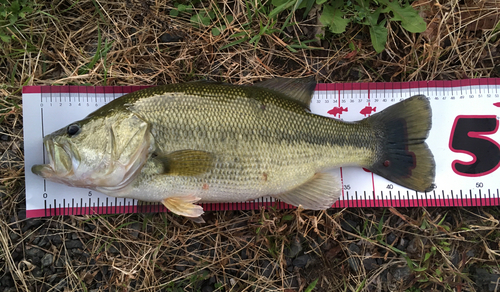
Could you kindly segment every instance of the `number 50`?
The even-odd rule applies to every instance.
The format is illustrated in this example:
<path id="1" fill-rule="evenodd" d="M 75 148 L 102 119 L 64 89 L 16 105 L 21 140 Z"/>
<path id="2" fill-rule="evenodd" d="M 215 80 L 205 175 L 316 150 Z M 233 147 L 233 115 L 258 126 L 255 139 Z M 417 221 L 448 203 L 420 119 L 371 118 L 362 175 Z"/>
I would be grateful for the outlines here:
<path id="1" fill-rule="evenodd" d="M 452 167 L 455 173 L 464 176 L 474 177 L 487 175 L 500 167 L 500 146 L 496 141 L 484 136 L 496 133 L 499 127 L 499 123 L 496 116 L 492 115 L 478 115 L 474 116 L 462 115 L 456 117 L 450 136 L 449 147 L 453 152 L 462 153 L 469 155 L 474 159 L 470 162 L 465 162 L 457 160 L 452 162 Z"/>

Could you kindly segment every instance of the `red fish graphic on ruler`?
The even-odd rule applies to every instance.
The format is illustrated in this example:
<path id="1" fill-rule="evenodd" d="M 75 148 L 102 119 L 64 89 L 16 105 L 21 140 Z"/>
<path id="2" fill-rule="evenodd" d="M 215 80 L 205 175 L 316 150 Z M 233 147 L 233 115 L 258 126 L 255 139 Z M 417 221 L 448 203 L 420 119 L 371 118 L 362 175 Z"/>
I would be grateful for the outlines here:
<path id="1" fill-rule="evenodd" d="M 327 113 L 335 116 L 338 114 L 339 116 L 339 118 L 342 113 L 343 112 L 347 112 L 348 110 L 348 109 L 346 106 L 345 108 L 341 107 L 334 107 L 334 108 L 328 111 Z"/>
<path id="2" fill-rule="evenodd" d="M 499 107 L 500 107 L 500 102 L 496 102 L 498 103 L 494 103 L 493 105 Z"/>
<path id="3" fill-rule="evenodd" d="M 361 115 L 362 113 L 365 117 L 373 112 L 377 111 L 376 110 L 376 107 L 367 106 L 363 108 L 360 112 Z"/>

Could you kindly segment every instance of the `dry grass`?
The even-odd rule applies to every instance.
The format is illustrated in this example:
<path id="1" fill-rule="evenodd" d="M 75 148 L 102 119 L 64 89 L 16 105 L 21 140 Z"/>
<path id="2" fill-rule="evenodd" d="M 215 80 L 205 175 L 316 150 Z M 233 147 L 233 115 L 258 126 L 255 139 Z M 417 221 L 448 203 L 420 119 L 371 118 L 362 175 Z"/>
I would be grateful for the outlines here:
<path id="1" fill-rule="evenodd" d="M 276 76 L 316 75 L 320 82 L 363 82 L 500 77 L 500 39 L 490 23 L 498 24 L 498 3 L 494 1 L 419 1 L 415 3 L 428 23 L 428 31 L 420 35 L 409 34 L 394 23 L 390 24 L 387 50 L 380 54 L 374 54 L 366 27 L 351 26 L 345 34 L 308 44 L 321 49 L 291 51 L 286 47 L 297 35 L 313 37 L 318 28 L 315 13 L 304 19 L 296 17 L 298 24 L 279 34 L 264 35 L 256 45 L 246 42 L 221 50 L 233 41 L 231 34 L 246 31 L 253 37 L 259 30 L 259 23 L 268 21 L 258 12 L 250 22 L 245 1 L 235 0 L 218 3 L 223 15 L 232 14 L 235 20 L 218 36 L 212 36 L 211 29 L 225 21 L 214 21 L 210 27 L 194 28 L 187 17 L 170 18 L 169 13 L 174 4 L 169 1 L 40 1 L 36 11 L 10 30 L 16 35 L 12 43 L 0 43 L 0 105 L 1 159 L 0 263 L 0 278 L 12 277 L 18 291 L 120 291 L 198 291 L 209 282 L 220 291 L 303 291 L 313 280 L 318 279 L 317 291 L 483 291 L 474 276 L 481 267 L 495 274 L 500 270 L 498 208 L 410 209 L 351 209 L 314 212 L 259 210 L 252 212 L 225 212 L 209 213 L 206 224 L 200 225 L 169 214 L 146 214 L 81 217 L 56 217 L 33 220 L 22 219 L 24 206 L 21 86 L 34 84 L 143 85 L 174 83 L 204 78 L 242 84 Z M 310 261 L 304 269 L 293 268 L 285 256 L 293 244 L 303 246 L 302 254 L 310 254 Z M 53 256 L 54 268 L 44 270 L 29 258 L 30 250 L 38 248 Z M 197 9 L 213 7 L 217 1 L 203 1 Z M 412 268 L 410 275 L 401 277 L 402 266 Z M 345 220 L 358 223 L 353 229 L 347 228 Z M 368 269 L 371 259 L 380 259 L 372 269 Z M 407 242 L 406 251 L 399 251 L 397 245 Z M 349 47 L 350 41 L 357 49 L 353 52 Z M 397 239 L 394 243 L 388 241 L 389 236 Z M 52 274 L 58 279 L 51 282 Z"/>

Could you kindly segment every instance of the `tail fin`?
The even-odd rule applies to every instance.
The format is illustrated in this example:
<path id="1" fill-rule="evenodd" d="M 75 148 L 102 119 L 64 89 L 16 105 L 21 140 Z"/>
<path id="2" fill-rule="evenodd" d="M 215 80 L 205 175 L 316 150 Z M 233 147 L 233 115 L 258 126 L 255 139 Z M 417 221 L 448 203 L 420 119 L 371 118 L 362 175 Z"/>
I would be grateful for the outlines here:
<path id="1" fill-rule="evenodd" d="M 403 186 L 418 191 L 429 191 L 433 189 L 433 185 L 435 174 L 435 164 L 433 156 L 425 141 L 431 127 L 431 118 L 432 116 L 430 104 L 426 97 L 422 95 L 418 95 L 409 98 L 363 120 L 372 125 L 376 130 L 381 139 L 376 161 L 375 163 L 368 167 L 371 171 L 385 178 Z"/>

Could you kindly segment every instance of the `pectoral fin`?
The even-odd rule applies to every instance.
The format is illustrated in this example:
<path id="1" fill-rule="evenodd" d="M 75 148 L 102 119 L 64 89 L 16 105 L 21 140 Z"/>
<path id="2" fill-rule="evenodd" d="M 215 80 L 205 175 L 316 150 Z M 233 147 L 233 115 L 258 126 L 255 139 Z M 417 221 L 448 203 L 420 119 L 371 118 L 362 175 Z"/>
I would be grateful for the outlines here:
<path id="1" fill-rule="evenodd" d="M 316 173 L 311 179 L 289 191 L 275 196 L 274 197 L 292 205 L 297 206 L 301 205 L 304 209 L 317 210 L 322 210 L 330 208 L 339 197 L 341 193 L 341 187 L 337 178 L 328 173 Z"/>
<path id="2" fill-rule="evenodd" d="M 214 158 L 212 154 L 208 152 L 204 151 L 194 150 L 180 150 L 168 154 L 163 156 L 161 155 L 155 157 L 154 159 L 158 161 L 162 164 L 164 169 L 163 174 L 186 176 L 193 176 L 205 173 L 209 171 L 213 167 L 214 163 Z"/>
<path id="3" fill-rule="evenodd" d="M 178 197 L 170 197 L 162 200 L 162 203 L 172 212 L 176 214 L 192 218 L 196 218 L 201 216 L 204 212 L 202 207 L 194 204 L 200 200 L 200 198 L 193 196 L 180 196 Z"/>

